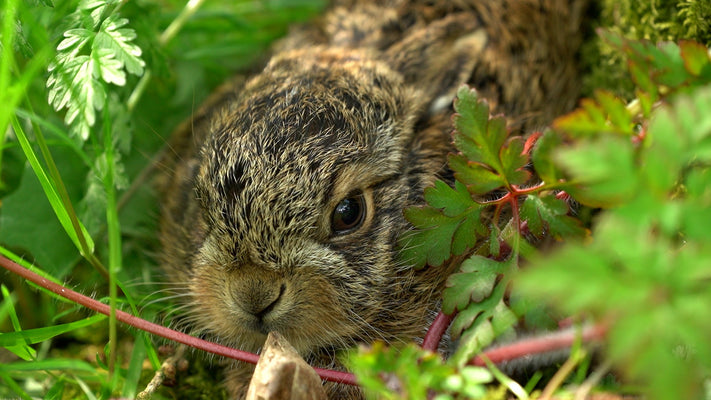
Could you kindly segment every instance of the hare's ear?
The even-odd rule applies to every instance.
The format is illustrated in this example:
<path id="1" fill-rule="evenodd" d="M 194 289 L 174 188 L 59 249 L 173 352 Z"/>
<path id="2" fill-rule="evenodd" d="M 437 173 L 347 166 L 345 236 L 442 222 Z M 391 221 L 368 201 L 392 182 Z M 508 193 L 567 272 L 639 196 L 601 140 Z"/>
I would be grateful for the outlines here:
<path id="1" fill-rule="evenodd" d="M 399 71 L 407 83 L 424 92 L 423 102 L 431 114 L 449 106 L 459 86 L 468 81 L 474 70 L 476 62 L 480 58 L 488 40 L 487 33 L 474 15 L 462 13 L 449 16 L 431 23 L 419 29 L 414 29 L 400 41 L 394 44 L 386 50 L 384 56 L 392 68 Z"/>

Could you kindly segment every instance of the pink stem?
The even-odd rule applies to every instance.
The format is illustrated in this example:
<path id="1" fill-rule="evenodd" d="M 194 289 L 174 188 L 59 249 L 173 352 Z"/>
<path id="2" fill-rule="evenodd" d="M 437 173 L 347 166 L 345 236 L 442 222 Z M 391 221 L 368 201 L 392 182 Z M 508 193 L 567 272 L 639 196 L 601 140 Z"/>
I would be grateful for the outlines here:
<path id="1" fill-rule="evenodd" d="M 525 339 L 490 350 L 483 353 L 484 356 L 494 363 L 512 360 L 528 355 L 544 353 L 550 351 L 563 349 L 571 347 L 578 338 L 578 332 L 574 329 L 568 329 L 540 337 Z M 607 331 L 607 326 L 602 324 L 583 327 L 581 341 L 586 342 L 597 341 L 603 339 Z M 469 364 L 480 366 L 486 365 L 482 357 L 478 356 L 469 362 Z"/>
<path id="2" fill-rule="evenodd" d="M 209 342 L 153 323 L 116 309 L 116 319 L 124 323 L 145 331 L 189 346 L 222 356 L 254 364 L 259 360 L 259 356 L 255 354 Z M 44 278 L 14 262 L 0 255 L 0 265 L 10 271 L 56 294 L 95 311 L 108 316 L 111 310 L 109 306 Z M 357 385 L 355 376 L 350 373 L 319 368 L 313 368 L 322 379 L 345 384 Z"/>
<path id="3" fill-rule="evenodd" d="M 422 348 L 429 351 L 436 352 L 444 334 L 454 318 L 454 314 L 448 315 L 440 311 L 431 325 L 426 334 L 422 344 Z"/>

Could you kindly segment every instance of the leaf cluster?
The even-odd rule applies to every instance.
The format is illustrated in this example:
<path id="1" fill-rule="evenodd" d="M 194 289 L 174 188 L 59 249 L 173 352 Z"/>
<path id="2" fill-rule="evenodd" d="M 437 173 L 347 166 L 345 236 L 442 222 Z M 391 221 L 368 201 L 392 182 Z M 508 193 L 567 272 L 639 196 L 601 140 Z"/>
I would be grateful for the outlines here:
<path id="1" fill-rule="evenodd" d="M 659 0 L 650 2 L 645 0 L 605 0 L 593 3 L 597 16 L 591 23 L 593 27 L 612 32 L 614 35 L 636 41 L 645 40 L 653 43 L 683 40 L 691 40 L 706 46 L 711 46 L 711 27 L 708 23 L 711 18 L 711 3 L 705 0 Z M 609 90 L 628 100 L 634 98 L 634 84 L 630 81 L 627 65 L 627 56 L 617 48 L 601 38 L 593 38 L 584 44 L 583 63 L 588 71 L 583 81 L 585 94 L 590 95 L 597 89 Z"/>
<path id="2" fill-rule="evenodd" d="M 470 366 L 458 368 L 450 362 L 445 362 L 436 354 L 423 350 L 414 344 L 410 344 L 398 349 L 386 347 L 382 342 L 376 342 L 369 348 L 363 348 L 356 354 L 351 355 L 348 364 L 357 375 L 359 382 L 364 388 L 367 398 L 388 399 L 426 399 L 429 393 L 438 393 L 433 398 L 437 400 L 496 398 L 504 398 L 505 392 L 494 389 L 489 389 L 486 385 L 494 381 L 494 377 L 486 368 Z"/>
<path id="3" fill-rule="evenodd" d="M 703 382 L 711 366 L 707 358 L 711 351 L 707 336 L 711 334 L 710 315 L 711 291 L 708 286 L 711 238 L 706 229 L 711 203 L 710 190 L 711 121 L 708 111 L 711 106 L 711 61 L 708 50 L 696 43 L 682 41 L 679 45 L 664 43 L 658 47 L 611 37 L 612 41 L 628 54 L 630 71 L 637 86 L 638 100 L 627 107 L 604 92 L 583 103 L 581 109 L 556 121 L 555 129 L 579 138 L 572 146 L 557 149 L 552 156 L 579 186 L 568 192 L 579 202 L 608 208 L 596 221 L 590 240 L 581 243 L 573 241 L 550 256 L 536 258 L 518 281 L 518 288 L 571 314 L 585 313 L 609 325 L 606 353 L 632 378 L 644 381 L 651 398 L 699 398 L 703 392 Z M 632 118 L 638 118 L 639 129 L 633 127 Z M 664 369 L 649 367 L 664 364 Z"/>
<path id="4" fill-rule="evenodd" d="M 448 159 L 456 180 L 450 184 L 441 181 L 425 191 L 426 205 L 404 211 L 415 229 L 402 235 L 403 258 L 418 268 L 440 268 L 444 263 L 459 262 L 459 270 L 450 276 L 443 298 L 443 312 L 458 312 L 450 330 L 460 344 L 451 361 L 460 366 L 518 320 L 509 305 L 507 293 L 513 289 L 512 300 L 533 299 L 548 303 L 568 315 L 584 315 L 609 326 L 606 354 L 631 379 L 645 382 L 644 391 L 653 398 L 700 398 L 709 369 L 711 316 L 706 305 L 711 304 L 711 291 L 708 286 L 711 242 L 706 225 L 710 221 L 711 155 L 711 53 L 702 45 L 689 41 L 655 45 L 602 32 L 604 39 L 625 55 L 637 98 L 629 104 L 607 90 L 597 90 L 591 98 L 582 100 L 578 109 L 556 120 L 552 128 L 528 138 L 510 137 L 501 117 L 490 116 L 486 102 L 477 98 L 475 91 L 464 87 L 457 92 L 454 143 L 459 152 Z M 536 249 L 545 243 L 544 236 L 565 242 L 550 254 Z M 599 209 L 588 230 L 581 219 L 588 207 Z M 386 361 L 370 363 L 372 368 L 387 372 L 394 366 Z M 523 258 L 532 264 L 518 273 Z M 568 199 L 576 200 L 575 215 Z"/>
<path id="5" fill-rule="evenodd" d="M 63 33 L 64 39 L 58 44 L 55 58 L 48 68 L 50 73 L 47 81 L 48 101 L 56 111 L 66 108 L 65 123 L 73 127 L 72 131 L 83 140 L 87 140 L 91 129 L 96 121 L 96 111 L 100 111 L 107 100 L 107 83 L 123 87 L 126 83 L 126 72 L 138 76 L 143 75 L 145 63 L 141 58 L 142 50 L 132 41 L 137 37 L 134 29 L 127 27 L 128 20 L 113 12 L 118 4 L 118 0 L 82 1 L 75 12 L 67 16 L 71 27 Z"/>
<path id="6" fill-rule="evenodd" d="M 494 337 L 512 326 L 517 319 L 504 301 L 510 275 L 518 268 L 520 251 L 531 251 L 533 243 L 546 234 L 557 237 L 584 235 L 580 222 L 568 215 L 569 208 L 565 201 L 555 197 L 556 192 L 561 186 L 561 173 L 546 156 L 558 143 L 552 133 L 545 134 L 536 148 L 531 145 L 538 137 L 527 138 L 510 135 L 503 116 L 490 116 L 488 103 L 479 97 L 474 89 L 464 86 L 459 89 L 454 105 L 456 113 L 453 118 L 455 129 L 453 141 L 460 153 L 449 155 L 449 166 L 454 172 L 453 187 L 442 181 L 425 190 L 426 205 L 405 210 L 405 217 L 417 228 L 401 236 L 402 257 L 417 268 L 438 267 L 455 256 L 465 257 L 459 270 L 450 277 L 443 295 L 443 312 L 450 314 L 458 311 L 451 330 L 455 337 L 462 336 L 461 344 L 455 357 L 462 365 L 474 354 L 493 341 Z M 543 172 L 535 178 L 528 169 L 530 164 Z M 522 235 L 522 226 L 526 226 L 527 235 Z"/>

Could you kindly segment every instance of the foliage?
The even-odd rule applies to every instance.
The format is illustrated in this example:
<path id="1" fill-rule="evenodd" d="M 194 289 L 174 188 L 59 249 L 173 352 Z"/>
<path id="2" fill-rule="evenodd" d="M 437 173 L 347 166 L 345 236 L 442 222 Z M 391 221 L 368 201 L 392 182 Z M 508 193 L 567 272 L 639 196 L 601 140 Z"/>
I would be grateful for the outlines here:
<path id="1" fill-rule="evenodd" d="M 54 1 L 0 0 L 0 133 L 0 248 L 0 253 L 56 282 L 68 282 L 82 291 L 100 296 L 115 308 L 130 308 L 133 314 L 152 320 L 168 305 L 150 300 L 163 289 L 155 283 L 154 249 L 157 213 L 156 201 L 143 171 L 152 167 L 151 154 L 156 154 L 170 133 L 214 87 L 257 59 L 272 40 L 285 33 L 288 23 L 307 19 L 324 6 L 323 1 L 276 2 L 211 2 L 175 0 L 161 1 L 82 0 Z M 96 398 L 123 397 L 131 399 L 152 374 L 143 363 L 147 359 L 155 370 L 159 365 L 156 346 L 141 331 L 120 331 L 114 318 L 86 317 L 75 306 L 3 273 L 3 297 L 0 306 L 0 333 L 0 343 L 19 360 L 3 359 L 0 375 L 0 397 Z M 68 347 L 73 342 L 96 351 L 82 356 Z"/>
<path id="2" fill-rule="evenodd" d="M 711 61 L 707 50 L 696 43 L 664 44 L 659 47 L 626 41 L 618 41 L 630 58 L 630 67 L 637 86 L 643 120 L 640 134 L 631 129 L 619 130 L 620 125 L 629 126 L 632 113 L 618 103 L 602 113 L 618 135 L 606 134 L 604 129 L 584 130 L 586 122 L 600 110 L 588 107 L 558 120 L 556 126 L 563 132 L 582 137 L 573 147 L 557 149 L 557 160 L 581 186 L 581 196 L 571 193 L 577 200 L 611 208 L 597 220 L 590 241 L 570 243 L 549 257 L 536 257 L 531 268 L 521 276 L 520 289 L 554 304 L 571 315 L 584 312 L 610 325 L 607 352 L 610 358 L 621 365 L 629 376 L 646 381 L 652 398 L 700 398 L 703 393 L 703 382 L 711 368 L 708 357 L 711 353 L 711 346 L 706 338 L 711 332 L 710 317 L 711 291 L 708 287 L 711 237 L 706 230 L 711 204 L 711 115 Z M 660 98 L 660 88 L 676 92 L 656 108 L 650 106 Z M 618 114 L 625 124 L 615 124 L 612 114 Z M 622 161 L 614 165 L 604 161 L 612 158 Z M 665 365 L 663 371 L 648 366 Z"/>
<path id="3" fill-rule="evenodd" d="M 402 237 L 403 257 L 417 268 L 435 268 L 450 262 L 461 263 L 444 293 L 443 310 L 457 313 L 451 332 L 460 345 L 448 362 L 413 346 L 392 350 L 378 344 L 351 357 L 363 385 L 375 395 L 387 398 L 422 398 L 434 392 L 438 399 L 504 397 L 507 389 L 525 397 L 518 385 L 466 363 L 522 316 L 529 322 L 538 310 L 520 310 L 530 299 L 541 299 L 569 315 L 610 325 L 605 352 L 632 382 L 645 382 L 644 390 L 653 398 L 699 398 L 711 366 L 709 268 L 711 246 L 706 221 L 710 220 L 711 69 L 708 3 L 702 0 L 678 2 L 626 0 L 601 2 L 602 25 L 616 26 L 593 45 L 593 55 L 616 54 L 615 67 L 594 69 L 590 75 L 595 89 L 576 111 L 558 119 L 550 130 L 524 138 L 509 135 L 503 116 L 490 116 L 487 103 L 465 86 L 457 94 L 454 141 L 459 151 L 448 159 L 457 180 L 451 184 L 439 181 L 423 194 L 429 205 L 405 211 L 415 229 Z M 214 87 L 239 68 L 249 65 L 289 22 L 306 19 L 323 6 L 321 1 L 226 2 L 202 5 L 202 1 L 148 0 L 131 2 L 115 0 L 0 0 L 0 133 L 0 170 L 0 253 L 56 282 L 68 281 L 117 308 L 125 307 L 150 320 L 164 310 L 150 300 L 163 289 L 153 283 L 154 262 L 150 257 L 155 229 L 155 200 L 141 173 L 168 135 Z M 15 358 L 0 365 L 0 397 L 92 398 L 133 397 L 151 375 L 143 360 L 158 368 L 157 348 L 142 331 L 118 331 L 114 318 L 87 317 L 72 304 L 11 278 L 3 282 L 0 309 L 0 345 Z M 635 39 L 647 35 L 649 40 L 697 39 L 657 45 Z M 635 86 L 626 88 L 600 79 L 603 75 Z M 507 388 L 486 390 L 493 376 Z M 67 337 L 79 344 L 84 354 L 67 346 Z M 210 386 L 201 375 L 196 391 Z M 550 253 L 539 250 L 553 242 L 556 249 Z M 623 64 L 632 79 L 620 79 Z M 159 398 L 177 396 L 180 392 L 155 395 Z"/>
<path id="4" fill-rule="evenodd" d="M 462 87 L 457 94 L 454 141 L 459 152 L 448 159 L 457 180 L 450 186 L 441 181 L 425 191 L 426 206 L 407 210 L 406 215 L 416 229 L 403 235 L 403 257 L 419 268 L 436 268 L 447 262 L 461 262 L 458 272 L 450 277 L 443 301 L 444 313 L 459 311 L 450 330 L 460 343 L 450 362 L 461 367 L 516 320 L 506 293 L 513 290 L 510 300 L 543 301 L 570 316 L 589 319 L 608 328 L 605 355 L 632 381 L 645 383 L 643 391 L 652 399 L 703 398 L 703 386 L 710 370 L 711 346 L 706 338 L 711 334 L 710 288 L 711 238 L 706 227 L 711 217 L 711 62 L 710 50 L 695 42 L 650 44 L 602 32 L 605 41 L 625 55 L 637 97 L 629 104 L 605 89 L 595 91 L 592 98 L 582 100 L 578 109 L 557 119 L 551 129 L 527 139 L 507 136 L 502 117 L 489 115 L 487 101 L 478 99 L 474 90 Z M 393 374 L 407 382 L 412 372 L 398 368 L 399 361 L 366 364 L 373 370 L 362 383 L 385 397 L 389 396 L 374 376 Z M 553 252 L 542 252 L 542 235 L 565 241 Z M 586 207 L 599 209 L 594 221 L 583 221 Z M 368 350 L 359 362 L 375 358 Z M 573 211 L 564 199 L 576 200 Z M 531 264 L 518 272 L 523 259 Z M 523 168 L 532 164 L 535 176 Z M 434 385 L 429 388 L 440 394 L 442 389 Z M 505 206 L 510 216 L 501 220 Z"/>
<path id="5" fill-rule="evenodd" d="M 610 31 L 616 35 L 634 40 L 647 40 L 654 43 L 665 41 L 692 40 L 711 47 L 711 3 L 705 0 L 604 0 L 599 2 L 594 2 L 600 15 L 594 22 L 595 27 Z M 585 44 L 583 59 L 590 70 L 584 79 L 585 93 L 589 95 L 596 89 L 607 89 L 628 100 L 634 98 L 634 87 L 627 78 L 626 58 L 619 48 L 601 39 L 594 38 Z"/>
<path id="6" fill-rule="evenodd" d="M 459 369 L 448 362 L 443 362 L 439 355 L 424 350 L 413 344 L 397 349 L 385 347 L 382 342 L 377 342 L 370 348 L 361 350 L 360 354 L 352 358 L 350 364 L 363 386 L 369 390 L 365 393 L 370 397 L 389 399 L 426 399 L 428 392 L 433 390 L 439 393 L 434 399 L 443 400 L 466 398 L 482 398 L 487 394 L 491 398 L 504 398 L 505 392 L 499 391 L 498 396 L 492 397 L 485 385 L 492 382 L 495 377 L 486 369 L 481 367 L 465 366 Z"/>

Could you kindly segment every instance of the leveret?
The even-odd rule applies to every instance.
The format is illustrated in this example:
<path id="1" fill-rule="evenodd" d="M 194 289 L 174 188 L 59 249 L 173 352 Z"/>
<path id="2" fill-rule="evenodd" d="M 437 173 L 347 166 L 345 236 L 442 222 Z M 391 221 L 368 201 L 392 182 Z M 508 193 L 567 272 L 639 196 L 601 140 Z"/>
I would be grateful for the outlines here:
<path id="1" fill-rule="evenodd" d="M 539 127 L 573 106 L 577 95 L 575 56 L 579 42 L 580 0 L 487 0 L 435 1 L 387 1 L 335 1 L 319 22 L 297 29 L 273 48 L 273 55 L 259 74 L 230 81 L 208 100 L 205 106 L 174 133 L 159 182 L 162 197 L 161 262 L 167 277 L 177 285 L 186 304 L 183 322 L 189 332 L 247 351 L 259 351 L 269 331 L 278 331 L 313 365 L 338 368 L 337 352 L 361 343 L 382 340 L 393 344 L 422 337 L 437 308 L 441 292 L 453 265 L 416 271 L 398 257 L 397 237 L 408 228 L 402 209 L 423 203 L 422 192 L 438 178 L 452 181 L 445 159 L 450 150 L 452 96 L 461 84 L 471 84 L 487 97 L 496 112 L 505 112 L 513 129 Z M 228 366 L 227 385 L 235 398 L 243 398 L 254 367 L 236 362 Z M 326 383 L 330 398 L 361 398 L 359 388 Z"/>

